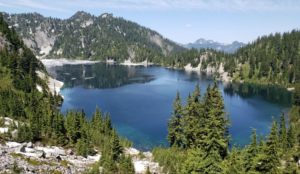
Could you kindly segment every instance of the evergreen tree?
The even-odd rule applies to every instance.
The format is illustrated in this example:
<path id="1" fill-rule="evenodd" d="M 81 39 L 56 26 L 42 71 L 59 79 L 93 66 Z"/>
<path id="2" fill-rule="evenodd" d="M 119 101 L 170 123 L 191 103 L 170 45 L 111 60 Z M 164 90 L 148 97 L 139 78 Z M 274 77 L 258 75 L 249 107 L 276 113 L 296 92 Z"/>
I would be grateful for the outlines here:
<path id="1" fill-rule="evenodd" d="M 251 136 L 252 141 L 251 142 L 247 150 L 247 153 L 245 159 L 245 171 L 248 172 L 253 169 L 254 164 L 253 166 L 254 161 L 258 154 L 257 139 L 256 129 L 253 128 L 252 131 L 253 129 L 253 134 Z"/>
<path id="2" fill-rule="evenodd" d="M 181 99 L 179 95 L 179 93 L 177 90 L 177 94 L 173 103 L 173 105 L 174 111 L 171 111 L 172 115 L 172 118 L 167 120 L 168 132 L 167 138 L 170 143 L 170 146 L 173 146 L 175 143 L 179 148 L 182 144 L 182 136 L 183 131 L 182 126 L 182 114 Z"/>
<path id="3" fill-rule="evenodd" d="M 280 120 L 279 131 L 279 139 L 280 145 L 284 150 L 285 148 L 287 139 L 286 141 L 286 120 L 285 115 L 283 110 L 282 113 Z"/>
<path id="4" fill-rule="evenodd" d="M 259 153 L 262 153 L 263 151 L 264 143 L 263 138 L 263 134 L 261 134 L 259 144 Z"/>
<path id="5" fill-rule="evenodd" d="M 273 117 L 273 122 L 270 134 L 268 135 L 266 143 L 262 153 L 258 157 L 258 162 L 255 167 L 258 172 L 264 173 L 268 174 L 279 173 L 280 171 L 279 167 L 281 167 L 281 164 L 280 159 L 278 153 L 278 136 L 277 125 L 275 120 Z"/>
<path id="6" fill-rule="evenodd" d="M 122 154 L 123 152 L 123 148 L 120 143 L 119 138 L 117 135 L 116 131 L 115 133 L 115 128 L 113 128 L 113 132 L 111 145 L 111 156 L 114 161 L 118 160 L 118 159 L 121 153 Z"/>
<path id="7" fill-rule="evenodd" d="M 239 173 L 241 174 L 242 172 L 241 168 L 240 167 L 238 157 L 235 146 L 232 148 L 232 152 L 230 153 L 230 157 L 228 167 L 228 173 L 232 173 L 239 174 Z"/>
<path id="8" fill-rule="evenodd" d="M 228 129 L 231 123 L 229 120 L 229 114 L 224 112 L 225 106 L 221 93 L 218 88 L 216 81 L 210 92 L 211 97 L 209 102 L 208 100 L 209 107 L 210 109 L 208 113 L 208 118 L 207 116 L 208 121 L 204 130 L 208 133 L 202 137 L 204 138 L 200 141 L 204 144 L 203 149 L 203 155 L 202 160 L 199 166 L 203 173 L 214 173 L 223 171 L 223 166 L 222 161 L 226 155 L 228 145 L 230 141 L 230 136 L 228 133 Z"/>
<path id="9" fill-rule="evenodd" d="M 182 172 L 183 174 L 198 173 L 203 173 L 204 170 L 203 170 L 199 164 L 201 163 L 202 157 L 202 153 L 200 148 L 193 148 L 189 149 L 187 154 L 187 158 L 183 165 Z"/>

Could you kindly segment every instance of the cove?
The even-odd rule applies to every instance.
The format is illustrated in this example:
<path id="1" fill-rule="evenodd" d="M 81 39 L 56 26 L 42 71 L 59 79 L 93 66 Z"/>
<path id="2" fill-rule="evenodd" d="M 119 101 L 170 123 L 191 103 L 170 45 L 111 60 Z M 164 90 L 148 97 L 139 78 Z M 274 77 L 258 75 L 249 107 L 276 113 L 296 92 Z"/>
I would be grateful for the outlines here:
<path id="1" fill-rule="evenodd" d="M 47 67 L 47 71 L 52 77 L 65 83 L 60 93 L 65 97 L 61 112 L 65 113 L 66 109 L 73 108 L 84 109 L 89 118 L 95 110 L 97 105 L 103 113 L 106 111 L 111 114 L 112 122 L 119 134 L 134 142 L 134 148 L 143 151 L 151 151 L 154 146 L 168 146 L 169 144 L 166 138 L 167 134 L 167 119 L 171 118 L 172 105 L 178 89 L 183 102 L 187 98 L 188 93 L 192 93 L 197 83 L 198 83 L 204 93 L 208 84 L 212 85 L 214 81 L 211 73 L 197 72 L 188 72 L 180 70 L 172 70 L 157 66 L 146 67 L 142 66 L 136 66 L 112 65 L 104 63 L 99 63 L 91 65 L 67 65 L 55 67 Z M 252 132 L 252 127 L 256 129 L 258 135 L 263 134 L 265 137 L 269 132 L 269 126 L 271 126 L 272 116 L 278 121 L 283 110 L 285 111 L 288 119 L 288 113 L 293 103 L 293 94 L 285 89 L 277 87 L 264 85 L 233 82 L 218 82 L 219 87 L 232 122 L 229 131 L 232 137 L 232 144 L 241 144 L 243 147 L 251 141 L 250 137 Z"/>

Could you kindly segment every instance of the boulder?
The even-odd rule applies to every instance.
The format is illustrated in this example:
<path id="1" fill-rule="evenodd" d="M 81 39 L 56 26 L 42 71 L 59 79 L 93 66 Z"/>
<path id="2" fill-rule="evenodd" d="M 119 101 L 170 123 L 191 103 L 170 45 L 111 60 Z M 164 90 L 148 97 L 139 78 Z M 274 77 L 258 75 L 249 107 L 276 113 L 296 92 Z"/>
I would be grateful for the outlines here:
<path id="1" fill-rule="evenodd" d="M 15 152 L 18 153 L 25 153 L 25 147 L 23 146 L 19 146 L 15 148 Z"/>
<path id="2" fill-rule="evenodd" d="M 68 149 L 67 152 L 68 155 L 73 155 L 74 154 L 72 150 L 70 149 Z"/>
<path id="3" fill-rule="evenodd" d="M 35 153 L 36 150 L 31 148 L 25 147 L 26 154 L 27 153 Z"/>
<path id="4" fill-rule="evenodd" d="M 15 130 L 11 132 L 13 138 L 17 138 L 18 132 L 18 130 Z"/>
<path id="5" fill-rule="evenodd" d="M 53 154 L 51 152 L 47 152 L 45 155 L 46 158 L 53 157 Z"/>
<path id="6" fill-rule="evenodd" d="M 44 158 L 45 156 L 46 155 L 42 152 L 37 152 L 36 155 L 36 157 L 40 158 Z"/>
<path id="7" fill-rule="evenodd" d="M 29 142 L 27 145 L 28 148 L 33 148 L 34 147 L 32 142 Z"/>
<path id="8" fill-rule="evenodd" d="M 57 148 L 55 149 L 53 154 L 56 156 L 66 156 L 66 152 L 63 150 Z"/>

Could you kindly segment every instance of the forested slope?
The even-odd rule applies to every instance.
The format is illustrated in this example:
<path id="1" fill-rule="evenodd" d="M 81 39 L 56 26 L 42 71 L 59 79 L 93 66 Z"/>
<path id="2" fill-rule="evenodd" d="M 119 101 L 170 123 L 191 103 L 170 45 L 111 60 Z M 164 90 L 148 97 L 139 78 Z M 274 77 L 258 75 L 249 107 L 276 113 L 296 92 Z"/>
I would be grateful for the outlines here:
<path id="1" fill-rule="evenodd" d="M 105 61 L 108 59 L 123 62 L 129 58 L 134 62 L 141 62 L 147 59 L 148 62 L 152 62 L 161 63 L 165 56 L 170 55 L 184 51 L 185 49 L 164 38 L 158 33 L 148 28 L 141 26 L 136 23 L 105 13 L 98 17 L 82 11 L 80 11 L 68 19 L 64 20 L 50 18 L 46 18 L 41 15 L 36 13 L 20 14 L 11 14 L 13 15 L 4 14 L 4 18 L 11 27 L 15 27 L 19 36 L 22 37 L 25 43 L 36 52 L 36 55 L 48 55 L 49 58 L 61 58 L 61 57 L 73 59 L 88 59 Z"/>
<path id="2" fill-rule="evenodd" d="M 294 97 L 294 104 L 290 112 L 288 121 L 290 126 L 286 127 L 287 119 L 286 113 L 282 113 L 279 123 L 274 119 L 270 128 L 270 133 L 266 136 L 264 135 L 258 136 L 254 127 L 252 131 L 251 141 L 249 145 L 242 147 L 234 142 L 231 142 L 230 135 L 228 129 L 231 124 L 221 93 L 216 82 L 212 87 L 208 84 L 206 92 L 202 94 L 198 84 L 192 94 L 188 96 L 184 103 L 182 101 L 178 91 L 173 104 L 172 118 L 167 121 L 168 129 L 168 133 L 167 138 L 170 143 L 170 148 L 155 147 L 153 150 L 154 161 L 158 162 L 163 168 L 163 173 L 180 173 L 184 174 L 197 173 L 205 174 L 216 173 L 237 174 L 241 173 L 257 174 L 261 173 L 266 174 L 288 174 L 299 173 L 299 164 L 300 150 L 299 146 L 300 140 L 300 84 L 296 85 Z"/>
<path id="3" fill-rule="evenodd" d="M 201 68 L 204 70 L 209 66 L 218 68 L 222 65 L 229 76 L 236 80 L 243 80 L 247 82 L 263 83 L 284 86 L 292 86 L 300 81 L 300 30 L 293 30 L 290 32 L 286 32 L 282 34 L 279 33 L 271 34 L 267 36 L 260 37 L 251 43 L 239 48 L 235 53 L 226 53 L 222 51 L 217 51 L 213 49 L 200 49 L 200 52 L 196 49 L 192 49 L 176 55 L 170 56 L 165 60 L 165 66 L 170 66 L 179 68 L 183 68 L 186 64 L 191 63 L 195 68 L 201 61 Z M 207 55 L 204 60 L 200 60 L 200 55 Z"/>
<path id="4" fill-rule="evenodd" d="M 2 143 L 6 141 L 29 142 L 39 142 L 45 145 L 56 145 L 74 149 L 78 155 L 84 156 L 95 153 L 94 147 L 103 153 L 100 162 L 95 169 L 100 165 L 104 167 L 106 172 L 113 172 L 134 173 L 134 168 L 130 156 L 124 156 L 124 147 L 131 147 L 132 143 L 125 138 L 124 141 L 117 133 L 111 123 L 110 116 L 108 113 L 102 114 L 100 110 L 96 108 L 95 114 L 92 115 L 91 120 L 87 119 L 83 108 L 80 113 L 77 109 L 75 111 L 69 110 L 65 116 L 58 109 L 62 101 L 62 97 L 58 94 L 50 92 L 47 81 L 47 79 L 41 79 L 36 73 L 37 69 L 46 73 L 42 64 L 19 38 L 14 30 L 8 28 L 8 24 L 4 21 L 0 12 L 0 41 L 1 45 L 0 52 L 0 117 L 9 117 L 20 123 L 18 124 L 12 124 L 6 133 L 1 134 L 0 138 Z M 43 92 L 38 92 L 36 85 L 41 85 Z M 17 136 L 13 138 L 11 132 L 17 129 Z"/>

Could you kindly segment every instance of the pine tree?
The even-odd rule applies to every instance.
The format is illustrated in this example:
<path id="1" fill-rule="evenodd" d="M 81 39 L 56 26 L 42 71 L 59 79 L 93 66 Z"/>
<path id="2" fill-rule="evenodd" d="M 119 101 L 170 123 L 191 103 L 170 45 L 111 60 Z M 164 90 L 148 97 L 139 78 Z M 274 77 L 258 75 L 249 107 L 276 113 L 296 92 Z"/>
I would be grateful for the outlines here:
<path id="1" fill-rule="evenodd" d="M 187 154 L 187 158 L 185 162 L 183 163 L 183 167 L 181 173 L 185 174 L 196 173 L 202 173 L 204 170 L 200 168 L 200 164 L 202 159 L 202 153 L 200 148 L 192 148 L 188 150 Z"/>
<path id="2" fill-rule="evenodd" d="M 232 152 L 230 153 L 230 157 L 228 167 L 228 173 L 233 173 L 237 174 L 242 173 L 242 171 L 240 167 L 238 157 L 235 146 L 232 148 Z"/>
<path id="3" fill-rule="evenodd" d="M 259 144 L 259 153 L 262 153 L 263 151 L 264 143 L 263 138 L 263 134 L 261 134 Z"/>
<path id="4" fill-rule="evenodd" d="M 182 136 L 183 131 L 182 126 L 182 114 L 181 99 L 179 95 L 179 93 L 177 90 L 177 94 L 174 101 L 173 105 L 174 111 L 171 111 L 172 115 L 172 118 L 167 120 L 168 132 L 167 138 L 170 143 L 170 146 L 173 146 L 175 143 L 179 148 L 182 144 Z"/>
<path id="5" fill-rule="evenodd" d="M 253 134 L 251 136 L 252 141 L 251 142 L 248 148 L 247 153 L 245 159 L 245 170 L 246 172 L 250 171 L 253 167 L 254 160 L 257 156 L 258 155 L 257 138 L 256 129 L 253 128 Z"/>
<path id="6" fill-rule="evenodd" d="M 294 128 L 295 129 L 291 124 L 288 128 L 287 133 L 287 144 L 288 148 L 292 148 L 294 147 L 297 140 L 296 139 L 295 133 L 294 130 L 295 132 Z"/>
<path id="7" fill-rule="evenodd" d="M 111 156 L 114 161 L 118 160 L 118 159 L 121 153 L 122 154 L 123 152 L 123 148 L 120 143 L 119 138 L 119 137 L 116 132 L 114 127 L 113 130 L 111 142 Z"/>
<path id="8" fill-rule="evenodd" d="M 134 164 L 133 165 L 131 157 L 130 155 L 126 156 L 123 153 L 120 158 L 119 166 L 121 171 L 120 173 L 129 174 L 133 174 L 135 173 Z"/>
<path id="9" fill-rule="evenodd" d="M 229 120 L 229 114 L 224 112 L 225 106 L 221 93 L 218 88 L 216 81 L 210 92 L 210 97 L 211 95 L 210 101 L 207 101 L 210 109 L 207 115 L 208 121 L 204 130 L 208 133 L 202 137 L 201 141 L 203 145 L 203 155 L 202 160 L 199 166 L 203 173 L 214 173 L 223 171 L 223 166 L 222 161 L 226 155 L 228 145 L 230 141 L 230 136 L 228 133 L 228 129 L 231 123 Z"/>
<path id="10" fill-rule="evenodd" d="M 279 139 L 280 145 L 282 149 L 285 149 L 287 139 L 286 141 L 286 118 L 283 110 L 282 113 L 280 120 L 279 131 Z"/>
<path id="11" fill-rule="evenodd" d="M 194 127 L 193 116 L 192 118 L 190 110 L 192 103 L 191 95 L 189 94 L 186 100 L 186 103 L 184 107 L 184 110 L 183 115 L 184 113 L 183 120 L 183 124 L 182 122 L 183 127 L 184 141 L 184 146 L 187 148 L 191 147 L 195 140 L 195 139 L 193 134 L 195 130 L 194 131 Z"/>
<path id="12" fill-rule="evenodd" d="M 258 162 L 255 167 L 258 172 L 264 173 L 268 174 L 279 173 L 281 165 L 280 159 L 278 153 L 279 149 L 278 148 L 278 136 L 277 125 L 275 120 L 273 116 L 273 122 L 270 134 L 268 135 L 268 139 L 265 144 L 265 146 L 261 155 L 258 156 Z"/>

